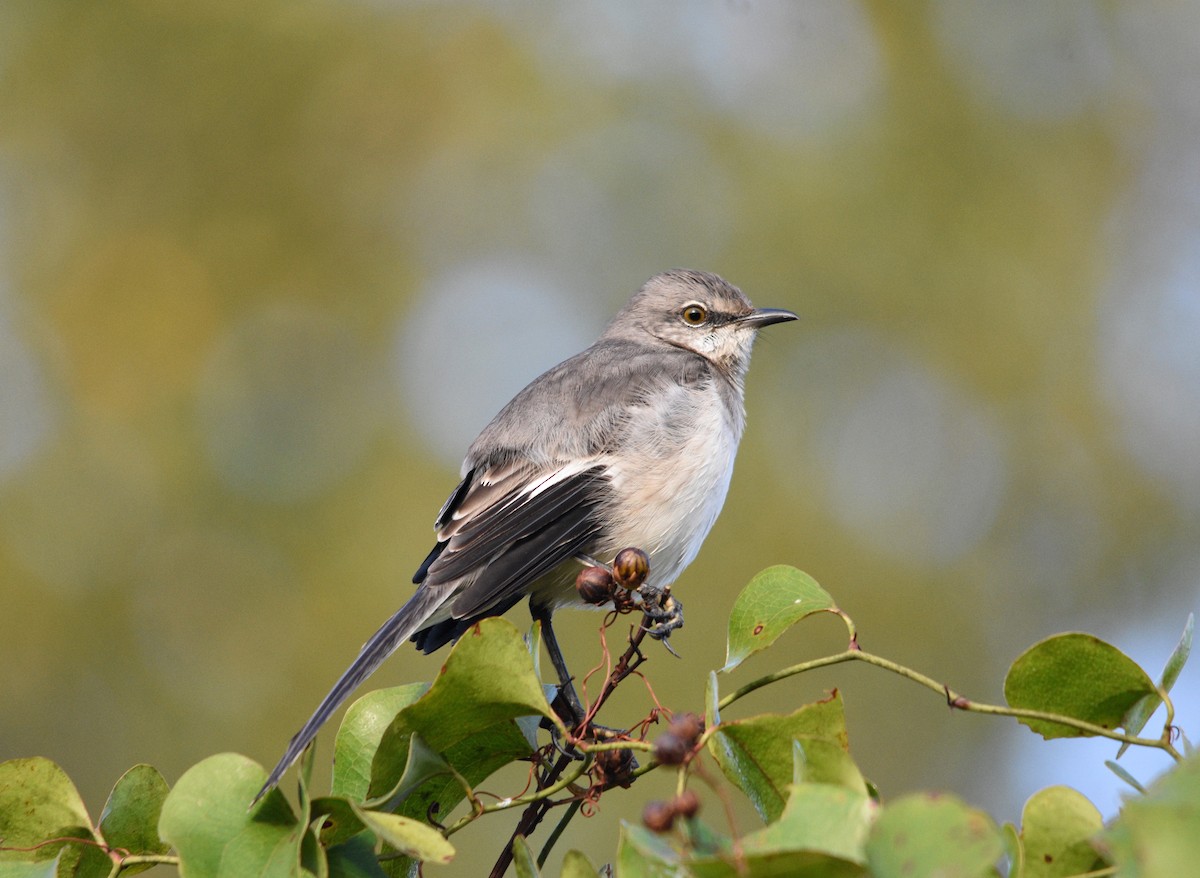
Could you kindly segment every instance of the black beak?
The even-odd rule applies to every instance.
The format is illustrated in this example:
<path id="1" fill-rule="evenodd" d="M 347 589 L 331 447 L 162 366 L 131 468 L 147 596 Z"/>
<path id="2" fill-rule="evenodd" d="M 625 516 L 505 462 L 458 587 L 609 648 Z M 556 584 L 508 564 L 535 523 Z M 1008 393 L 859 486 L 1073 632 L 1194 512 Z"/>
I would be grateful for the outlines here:
<path id="1" fill-rule="evenodd" d="M 798 316 L 794 313 L 785 309 L 759 308 L 742 318 L 739 322 L 757 329 L 773 324 L 797 320 Z"/>

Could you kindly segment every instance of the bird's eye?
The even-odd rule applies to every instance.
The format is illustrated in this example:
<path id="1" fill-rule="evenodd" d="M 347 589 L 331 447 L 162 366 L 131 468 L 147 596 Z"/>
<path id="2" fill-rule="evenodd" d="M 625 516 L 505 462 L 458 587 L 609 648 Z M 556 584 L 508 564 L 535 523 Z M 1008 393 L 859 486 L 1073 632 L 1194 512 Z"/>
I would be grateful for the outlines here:
<path id="1" fill-rule="evenodd" d="M 690 326 L 699 326 L 704 324 L 708 318 L 708 312 L 705 307 L 697 303 L 693 303 L 685 306 L 681 311 L 680 316 L 684 323 Z"/>

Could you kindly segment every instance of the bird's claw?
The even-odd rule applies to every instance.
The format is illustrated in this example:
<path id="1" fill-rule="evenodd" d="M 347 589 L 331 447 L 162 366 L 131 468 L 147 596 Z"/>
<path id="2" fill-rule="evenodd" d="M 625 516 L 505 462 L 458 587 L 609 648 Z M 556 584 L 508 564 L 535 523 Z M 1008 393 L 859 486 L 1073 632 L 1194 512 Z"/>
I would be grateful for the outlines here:
<path id="1" fill-rule="evenodd" d="M 669 588 L 661 590 L 656 589 L 650 590 L 642 589 L 642 608 L 644 613 L 654 624 L 644 627 L 648 635 L 664 643 L 672 654 L 676 654 L 667 641 L 670 634 L 684 625 L 682 603 L 671 594 Z"/>

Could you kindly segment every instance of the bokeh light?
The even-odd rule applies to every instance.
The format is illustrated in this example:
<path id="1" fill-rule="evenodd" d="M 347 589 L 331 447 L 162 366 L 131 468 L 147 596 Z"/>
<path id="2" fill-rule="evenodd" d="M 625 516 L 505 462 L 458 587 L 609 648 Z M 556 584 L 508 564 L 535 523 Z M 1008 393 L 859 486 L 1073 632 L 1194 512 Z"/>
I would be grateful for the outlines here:
<path id="1" fill-rule="evenodd" d="M 996 517 L 1007 486 L 1003 432 L 998 420 L 941 377 L 891 345 L 885 336 L 872 331 L 830 331 L 806 346 L 794 369 L 779 382 L 794 394 L 799 387 L 798 405 L 807 414 L 798 437 L 782 424 L 770 434 L 780 472 L 787 472 L 800 444 L 812 458 L 829 511 L 846 528 L 899 561 L 919 565 L 943 565 L 959 559 L 987 534 Z M 809 472 L 792 467 L 794 490 L 807 494 L 816 488 Z"/>
<path id="2" fill-rule="evenodd" d="M 343 479 L 360 460 L 382 424 L 386 405 L 378 375 L 361 341 L 329 315 L 288 306 L 271 308 L 236 321 L 216 344 L 201 369 L 197 394 L 199 424 L 211 463 L 225 486 L 248 497 L 276 502 L 295 502 L 312 496 Z"/>
<path id="3" fill-rule="evenodd" d="M 1031 5 L 995 3 L 984 0 L 940 0 L 933 5 L 933 22 L 942 50 L 967 85 L 981 98 L 1003 111 L 1029 120 L 1060 120 L 1099 106 L 1112 84 L 1116 65 L 1111 52 L 1112 36 L 1101 11 L 1094 4 L 1074 3 Z"/>
<path id="4" fill-rule="evenodd" d="M 472 439 L 502 406 L 535 376 L 589 345 L 603 325 L 595 308 L 567 296 L 546 277 L 539 278 L 515 256 L 461 267 L 458 271 L 434 279 L 398 329 L 394 349 L 393 366 L 405 405 L 404 412 L 424 441 L 427 452 L 447 465 L 458 467 Z M 494 367 L 481 372 L 480 362 L 492 363 Z M 470 334 L 469 352 L 464 349 L 464 335 Z"/>
<path id="5" fill-rule="evenodd" d="M 0 291 L 0 372 L 5 378 L 0 384 L 0 483 L 10 473 L 17 471 L 49 438 L 55 419 L 44 371 L 36 359 L 34 350 L 20 330 L 13 314 L 13 303 Z"/>

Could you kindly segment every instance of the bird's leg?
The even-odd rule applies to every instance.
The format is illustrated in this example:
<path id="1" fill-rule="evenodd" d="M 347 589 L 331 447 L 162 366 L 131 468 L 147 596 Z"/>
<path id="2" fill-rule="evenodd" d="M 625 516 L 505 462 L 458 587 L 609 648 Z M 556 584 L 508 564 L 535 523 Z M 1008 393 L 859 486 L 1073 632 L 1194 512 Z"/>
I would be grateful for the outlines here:
<path id="1" fill-rule="evenodd" d="M 531 614 L 535 620 L 541 623 L 542 638 L 560 682 L 559 697 L 555 699 L 556 705 L 560 698 L 565 702 L 565 708 L 572 716 L 563 718 L 572 726 L 578 725 L 585 716 L 585 712 L 574 688 L 571 676 L 553 630 L 549 607 L 531 605 Z"/>

